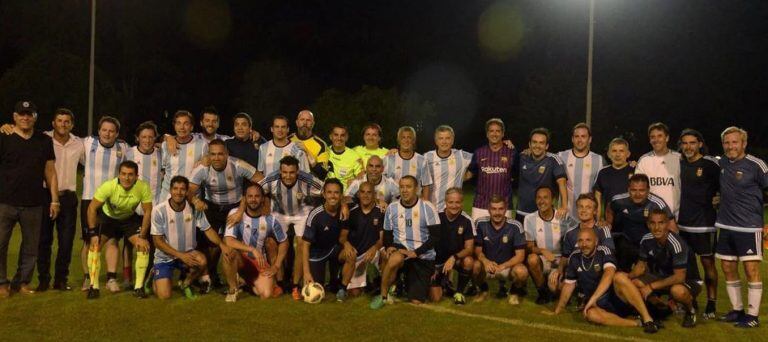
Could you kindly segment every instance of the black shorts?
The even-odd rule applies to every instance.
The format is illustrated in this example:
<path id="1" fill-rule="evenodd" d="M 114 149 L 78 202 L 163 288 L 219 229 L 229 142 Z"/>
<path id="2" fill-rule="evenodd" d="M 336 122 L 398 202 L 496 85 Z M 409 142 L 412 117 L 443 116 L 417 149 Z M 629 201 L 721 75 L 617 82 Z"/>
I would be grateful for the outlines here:
<path id="1" fill-rule="evenodd" d="M 404 264 L 402 269 L 405 275 L 406 289 L 408 300 L 414 300 L 422 302 L 426 302 L 431 281 L 431 279 L 435 271 L 434 262 L 433 260 L 425 260 L 417 258 L 404 260 Z"/>
<path id="2" fill-rule="evenodd" d="M 625 317 L 636 314 L 636 310 L 629 304 L 625 302 L 616 294 L 612 288 L 611 288 L 597 300 L 596 305 L 600 308 L 621 317 Z"/>
<path id="3" fill-rule="evenodd" d="M 205 215 L 208 222 L 210 223 L 211 227 L 215 229 L 219 235 L 223 235 L 226 224 L 226 219 L 230 211 L 235 208 L 239 207 L 240 203 L 236 203 L 227 205 L 219 205 L 209 201 L 205 200 L 207 207 L 205 211 Z"/>
<path id="4" fill-rule="evenodd" d="M 631 272 L 632 266 L 639 260 L 639 246 L 633 243 L 623 234 L 613 235 L 613 237 L 616 249 L 616 256 L 618 264 L 618 269 L 623 272 Z"/>
<path id="5" fill-rule="evenodd" d="M 696 255 L 703 256 L 713 256 L 717 239 L 717 232 L 710 232 L 694 233 L 681 230 L 679 234 L 691 248 Z"/>
<path id="6" fill-rule="evenodd" d="M 434 274 L 431 278 L 431 282 L 430 283 L 431 287 L 441 287 L 445 288 L 449 285 L 450 277 L 450 273 L 446 275 L 443 272 L 443 267 L 445 263 L 435 264 Z M 454 265 L 453 270 L 460 272 L 465 272 L 461 267 L 461 263 L 457 261 Z"/>
<path id="7" fill-rule="evenodd" d="M 686 279 L 686 281 L 682 284 L 690 291 L 691 295 L 695 298 L 701 291 L 701 285 L 699 280 L 693 279 Z M 641 281 L 647 285 L 651 283 L 666 278 L 655 274 L 646 272 L 637 279 Z M 669 287 L 664 289 L 657 289 L 653 291 L 654 294 L 659 295 L 669 295 Z"/>
<path id="8" fill-rule="evenodd" d="M 762 261 L 763 255 L 762 247 L 763 241 L 762 231 L 748 232 L 742 232 L 726 229 L 720 229 L 716 247 L 716 257 L 723 260 L 734 261 Z"/>
<path id="9" fill-rule="evenodd" d="M 310 257 L 309 264 L 309 270 L 314 282 L 321 284 L 325 284 L 326 276 L 326 265 L 328 268 L 332 282 L 338 281 L 338 273 L 341 268 L 341 263 L 338 259 L 340 248 L 339 246 L 335 246 L 329 253 L 323 253 L 325 256 L 321 258 L 314 259 Z"/>
<path id="10" fill-rule="evenodd" d="M 112 218 L 100 211 L 99 214 L 99 224 L 97 228 L 99 235 L 105 236 L 108 238 L 112 238 L 119 239 L 123 237 L 128 237 L 140 233 L 143 217 L 136 214 L 135 213 L 126 219 L 120 220 Z"/>

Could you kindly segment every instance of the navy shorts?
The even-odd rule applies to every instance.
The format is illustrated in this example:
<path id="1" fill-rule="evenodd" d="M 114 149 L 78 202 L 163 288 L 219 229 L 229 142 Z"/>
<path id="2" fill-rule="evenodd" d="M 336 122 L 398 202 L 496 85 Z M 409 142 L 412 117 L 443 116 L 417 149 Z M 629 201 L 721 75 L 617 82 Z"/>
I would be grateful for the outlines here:
<path id="1" fill-rule="evenodd" d="M 691 248 L 696 255 L 703 256 L 713 256 L 717 239 L 717 232 L 711 232 L 695 233 L 684 231 L 680 231 L 680 235 Z"/>
<path id="2" fill-rule="evenodd" d="M 173 275 L 174 269 L 183 270 L 187 268 L 185 264 L 179 259 L 174 260 L 169 262 L 155 263 L 153 267 L 153 280 L 157 281 L 161 279 L 172 279 Z"/>
<path id="3" fill-rule="evenodd" d="M 611 289 L 610 289 L 597 300 L 597 306 L 602 309 L 617 315 L 621 317 L 626 317 L 632 315 L 636 313 L 635 309 L 629 304 L 625 302 Z"/>
<path id="4" fill-rule="evenodd" d="M 762 231 L 748 232 L 742 232 L 725 229 L 720 229 L 716 247 L 716 257 L 723 260 L 732 261 L 762 261 L 763 257 L 763 253 L 762 249 L 763 241 Z"/>

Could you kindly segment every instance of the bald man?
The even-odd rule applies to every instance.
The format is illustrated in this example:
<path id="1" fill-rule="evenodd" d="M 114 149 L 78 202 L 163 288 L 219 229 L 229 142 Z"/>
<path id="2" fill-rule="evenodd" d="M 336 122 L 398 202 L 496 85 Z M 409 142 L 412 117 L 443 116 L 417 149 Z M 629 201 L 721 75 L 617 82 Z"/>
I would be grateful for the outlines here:
<path id="1" fill-rule="evenodd" d="M 315 123 L 315 118 L 313 113 L 308 110 L 303 110 L 298 113 L 296 121 L 297 132 L 290 136 L 290 140 L 297 143 L 309 155 L 311 170 L 319 179 L 325 179 L 328 172 L 328 164 L 329 158 L 328 147 L 325 141 L 313 134 L 313 130 Z"/>

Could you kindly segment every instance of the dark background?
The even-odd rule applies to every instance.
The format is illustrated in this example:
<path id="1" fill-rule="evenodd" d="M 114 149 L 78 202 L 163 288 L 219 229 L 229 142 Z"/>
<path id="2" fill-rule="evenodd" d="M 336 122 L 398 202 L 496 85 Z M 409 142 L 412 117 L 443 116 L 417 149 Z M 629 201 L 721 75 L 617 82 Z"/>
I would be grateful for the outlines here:
<path id="1" fill-rule="evenodd" d="M 457 145 L 470 150 L 484 142 L 483 121 L 498 115 L 508 124 L 508 137 L 521 146 L 531 128 L 544 125 L 553 131 L 552 151 L 569 147 L 570 126 L 584 119 L 588 21 L 588 1 L 477 1 L 457 0 L 425 1 L 326 1 L 99 0 L 97 14 L 95 117 L 105 114 L 120 117 L 124 124 L 123 137 L 132 143 L 133 127 L 149 118 L 166 128 L 175 109 L 189 109 L 198 115 L 203 106 L 214 105 L 222 112 L 221 132 L 231 132 L 231 115 L 243 110 L 255 117 L 258 131 L 268 133 L 269 118 L 280 113 L 293 119 L 300 108 L 312 108 L 318 120 L 317 133 L 325 138 L 329 124 L 340 121 L 352 127 L 351 145 L 360 143 L 359 128 L 369 120 L 383 123 L 386 146 L 393 146 L 396 127 L 412 123 L 422 132 L 419 150 L 432 149 L 431 132 L 437 124 L 448 123 L 457 130 Z M 631 140 L 635 157 L 649 149 L 644 128 L 653 121 L 665 121 L 673 130 L 673 140 L 684 127 L 701 129 L 715 153 L 720 153 L 719 132 L 728 125 L 744 126 L 750 133 L 750 150 L 765 157 L 768 145 L 768 37 L 768 1 L 597 0 L 596 7 L 593 112 L 594 150 L 603 152 L 609 139 L 620 134 Z M 3 122 L 9 121 L 14 102 L 23 98 L 37 102 L 41 116 L 38 127 L 48 129 L 51 113 L 58 106 L 70 107 L 77 115 L 76 133 L 86 134 L 90 8 L 89 0 L 5 0 L 0 3 L 0 112 Z"/>

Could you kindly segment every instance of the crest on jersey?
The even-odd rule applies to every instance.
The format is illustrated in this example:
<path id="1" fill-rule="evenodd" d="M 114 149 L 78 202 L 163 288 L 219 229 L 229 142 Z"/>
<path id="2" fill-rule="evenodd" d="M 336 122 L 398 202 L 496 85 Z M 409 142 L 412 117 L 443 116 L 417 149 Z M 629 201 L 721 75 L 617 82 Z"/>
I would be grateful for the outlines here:
<path id="1" fill-rule="evenodd" d="M 175 221 L 172 217 L 169 221 L 170 224 L 174 224 L 175 222 Z"/>
<path id="2" fill-rule="evenodd" d="M 538 173 L 543 174 L 545 172 L 546 168 L 546 167 L 542 165 L 543 166 L 539 166 L 538 171 Z"/>
<path id="3" fill-rule="evenodd" d="M 298 200 L 302 200 L 304 198 L 304 194 L 301 192 L 297 192 L 296 196 Z"/>
<path id="4" fill-rule="evenodd" d="M 741 180 L 743 176 L 743 172 L 741 171 L 736 171 L 735 176 L 736 180 Z"/>
<path id="5" fill-rule="evenodd" d="M 158 160 L 154 159 L 152 161 L 152 166 L 156 166 L 157 165 L 157 161 Z"/>
<path id="6" fill-rule="evenodd" d="M 455 164 L 455 160 L 456 159 L 452 158 L 448 161 L 449 165 L 453 165 Z"/>
<path id="7" fill-rule="evenodd" d="M 400 164 L 399 166 L 398 164 L 395 168 L 396 170 L 400 170 L 401 168 Z"/>
<path id="8" fill-rule="evenodd" d="M 184 220 L 186 222 L 191 222 L 192 220 L 192 219 L 191 215 L 189 215 L 185 217 Z"/>
<path id="9" fill-rule="evenodd" d="M 259 230 L 263 232 L 264 230 L 265 232 L 267 228 L 266 226 L 266 222 L 261 222 L 259 226 Z"/>
<path id="10" fill-rule="evenodd" d="M 600 264 L 597 264 L 593 265 L 593 268 L 595 272 L 600 272 L 601 270 L 601 266 Z"/>
<path id="11" fill-rule="evenodd" d="M 508 235 L 504 234 L 506 235 L 503 235 L 502 239 L 502 243 L 506 244 L 506 242 L 507 244 L 509 240 Z"/>
<path id="12" fill-rule="evenodd" d="M 459 226 L 458 229 L 458 234 L 461 235 L 462 235 L 464 231 L 464 227 L 463 226 Z"/>
<path id="13" fill-rule="evenodd" d="M 508 157 L 504 156 L 501 156 L 500 161 L 503 163 L 507 163 L 508 161 Z"/>
<path id="14" fill-rule="evenodd" d="M 123 155 L 121 150 L 117 150 L 116 152 L 116 156 L 119 158 L 121 158 Z"/>
<path id="15" fill-rule="evenodd" d="M 251 225 L 247 223 L 246 222 L 245 227 L 246 229 L 250 229 L 251 227 Z"/>
<path id="16" fill-rule="evenodd" d="M 643 211 L 643 216 L 647 218 L 649 214 L 649 209 L 647 208 L 646 207 Z"/>
<path id="17" fill-rule="evenodd" d="M 703 173 L 703 168 L 699 167 L 698 169 L 697 167 L 696 176 L 698 177 L 702 177 Z"/>
<path id="18" fill-rule="evenodd" d="M 589 163 L 585 163 L 583 168 L 584 168 L 586 169 L 591 167 L 591 164 Z"/>
<path id="19" fill-rule="evenodd" d="M 233 181 L 233 180 L 232 176 L 227 176 L 227 181 L 231 181 L 229 182 Z"/>
<path id="20" fill-rule="evenodd" d="M 378 217 L 374 217 L 372 223 L 373 221 L 373 225 L 378 225 L 379 221 Z"/>
<path id="21" fill-rule="evenodd" d="M 189 149 L 187 153 L 189 157 L 193 157 L 193 150 L 191 149 Z"/>

